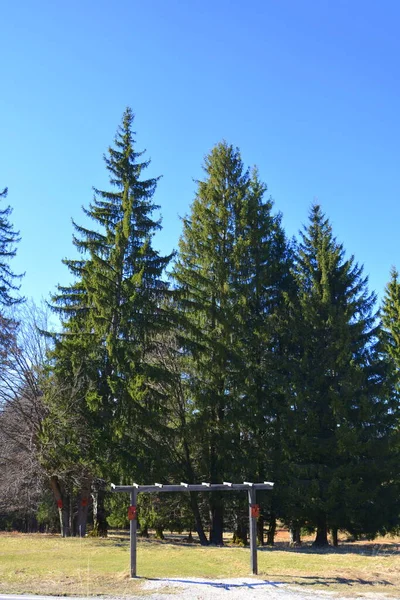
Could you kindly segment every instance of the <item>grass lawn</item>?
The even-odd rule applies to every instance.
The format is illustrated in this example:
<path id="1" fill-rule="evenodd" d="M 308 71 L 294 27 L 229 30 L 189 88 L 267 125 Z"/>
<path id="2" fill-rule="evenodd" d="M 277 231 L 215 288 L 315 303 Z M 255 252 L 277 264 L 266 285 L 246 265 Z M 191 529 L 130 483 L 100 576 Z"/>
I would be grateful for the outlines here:
<path id="1" fill-rule="evenodd" d="M 140 540 L 138 546 L 138 580 L 129 580 L 129 539 L 122 534 L 103 539 L 88 538 L 84 539 L 73 538 L 65 539 L 51 535 L 30 535 L 14 533 L 1 533 L 0 538 L 0 592 L 69 595 L 126 595 L 140 593 L 143 578 L 166 577 L 198 577 L 213 578 L 249 576 L 249 549 L 228 546 L 223 548 L 207 547 L 191 544 Z M 384 538 L 373 542 L 348 544 L 322 551 L 316 551 L 306 544 L 301 549 L 288 549 L 286 543 L 281 541 L 273 548 L 260 549 L 258 556 L 260 578 L 278 582 L 288 582 L 309 590 L 320 589 L 339 592 L 346 596 L 382 593 L 396 597 L 400 597 L 400 538 Z"/>

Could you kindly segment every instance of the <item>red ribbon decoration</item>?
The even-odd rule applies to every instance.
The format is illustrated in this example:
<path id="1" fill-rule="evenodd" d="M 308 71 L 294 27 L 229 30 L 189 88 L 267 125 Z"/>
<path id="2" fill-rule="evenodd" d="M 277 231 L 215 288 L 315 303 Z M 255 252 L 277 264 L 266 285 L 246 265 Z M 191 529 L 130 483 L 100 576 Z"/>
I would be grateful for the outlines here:
<path id="1" fill-rule="evenodd" d="M 60 510 L 63 507 L 63 503 L 61 499 L 60 499 L 58 500 L 57 501 L 57 506 Z"/>
<path id="2" fill-rule="evenodd" d="M 135 520 L 137 516 L 137 510 L 136 506 L 133 505 L 128 508 L 128 519 L 131 520 Z"/>

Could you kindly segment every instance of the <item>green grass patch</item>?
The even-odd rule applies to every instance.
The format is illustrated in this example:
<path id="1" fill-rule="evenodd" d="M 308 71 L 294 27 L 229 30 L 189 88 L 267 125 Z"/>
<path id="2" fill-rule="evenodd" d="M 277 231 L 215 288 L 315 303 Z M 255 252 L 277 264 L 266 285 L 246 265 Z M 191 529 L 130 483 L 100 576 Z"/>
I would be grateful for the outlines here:
<path id="1" fill-rule="evenodd" d="M 129 579 L 129 540 L 124 536 L 116 536 L 105 539 L 88 538 L 84 539 L 73 538 L 65 539 L 49 535 L 0 534 L 0 592 L 89 596 L 94 595 L 125 595 L 141 593 L 143 578 L 180 578 L 201 577 L 212 579 L 249 576 L 249 548 L 223 547 L 202 547 L 196 544 L 173 543 L 144 540 L 139 541 L 137 561 L 139 580 Z M 274 548 L 260 549 L 258 553 L 259 578 L 277 582 L 286 582 L 311 589 L 324 589 L 328 591 L 337 591 L 347 596 L 381 592 L 396 597 L 400 596 L 400 547 L 397 540 L 385 540 L 381 543 L 351 544 L 318 552 L 307 546 L 299 549 L 290 549 L 281 544 Z"/>

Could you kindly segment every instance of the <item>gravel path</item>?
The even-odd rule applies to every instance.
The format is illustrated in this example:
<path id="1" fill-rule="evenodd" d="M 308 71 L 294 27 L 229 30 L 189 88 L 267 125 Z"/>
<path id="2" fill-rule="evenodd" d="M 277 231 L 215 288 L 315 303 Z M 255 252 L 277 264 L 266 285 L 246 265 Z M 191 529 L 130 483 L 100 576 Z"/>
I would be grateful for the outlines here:
<path id="1" fill-rule="evenodd" d="M 196 579 L 176 579 L 167 579 L 147 580 L 141 590 L 148 592 L 154 592 L 149 596 L 145 596 L 146 600 L 200 600 L 255 600 L 259 599 L 272 600 L 334 600 L 340 597 L 331 592 L 326 592 L 318 590 L 312 591 L 304 591 L 299 587 L 294 587 L 287 584 L 272 582 L 249 578 L 237 578 L 216 580 Z M 368 593 L 363 596 L 357 595 L 357 600 L 363 597 L 370 600 L 380 598 L 384 600 L 385 596 Z M 344 600 L 354 600 L 351 596 L 340 596 Z M 161 593 L 156 593 L 160 590 L 166 590 Z"/>
<path id="2" fill-rule="evenodd" d="M 350 596 L 352 595 L 340 596 L 332 592 L 316 590 L 312 591 L 305 591 L 299 587 L 294 587 L 288 584 L 272 582 L 249 578 L 236 578 L 215 580 L 199 579 L 195 578 L 187 579 L 169 578 L 171 579 L 155 579 L 145 581 L 140 591 L 146 593 L 122 598 L 118 597 L 105 599 L 103 596 L 103 600 L 254 600 L 358 600 L 364 599 L 373 600 L 387 600 L 387 596 L 369 592 L 364 595 Z M 0 594 L 0 600 L 60 600 L 60 597 L 48 596 L 16 595 Z M 90 598 L 64 597 L 62 600 L 91 600 Z"/>

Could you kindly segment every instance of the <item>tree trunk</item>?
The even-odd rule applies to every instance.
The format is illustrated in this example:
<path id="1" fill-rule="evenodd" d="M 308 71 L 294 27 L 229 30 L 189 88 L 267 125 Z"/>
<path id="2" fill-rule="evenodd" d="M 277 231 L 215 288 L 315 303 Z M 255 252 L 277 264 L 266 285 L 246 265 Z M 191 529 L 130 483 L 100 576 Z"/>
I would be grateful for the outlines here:
<path id="1" fill-rule="evenodd" d="M 315 541 L 313 543 L 313 547 L 324 547 L 329 546 L 328 537 L 328 529 L 326 519 L 326 515 L 322 514 L 319 518 L 317 522 L 317 532 Z"/>
<path id="2" fill-rule="evenodd" d="M 220 494 L 211 491 L 210 496 L 210 531 L 209 540 L 210 544 L 217 545 L 223 545 L 223 509 L 222 500 Z"/>
<path id="3" fill-rule="evenodd" d="M 233 535 L 233 543 L 240 545 L 246 546 L 248 542 L 248 528 L 247 523 L 243 516 L 240 512 L 237 512 L 235 518 L 235 525 Z"/>
<path id="4" fill-rule="evenodd" d="M 338 546 L 338 528 L 332 528 L 331 532 L 332 534 L 332 538 L 333 546 L 336 547 Z"/>
<path id="5" fill-rule="evenodd" d="M 107 537 L 108 531 L 108 525 L 106 517 L 106 512 L 104 504 L 105 496 L 105 492 L 100 486 L 96 486 L 96 489 L 92 492 L 93 506 L 93 517 L 94 525 L 93 529 L 94 535 L 97 535 L 99 537 Z"/>
<path id="6" fill-rule="evenodd" d="M 196 531 L 199 537 L 200 544 L 203 546 L 208 545 L 208 541 L 205 534 L 198 503 L 197 494 L 190 491 L 189 496 L 190 504 L 195 521 L 195 525 Z M 190 448 L 187 440 L 184 436 L 183 442 L 186 464 L 185 466 L 187 481 L 194 483 L 195 479 L 190 456 Z M 185 412 L 182 412 L 181 419 L 181 423 L 184 430 L 186 427 Z"/>
<path id="7" fill-rule="evenodd" d="M 77 527 L 77 535 L 80 537 L 85 537 L 86 533 L 87 520 L 88 514 L 91 483 L 92 482 L 88 479 L 82 483 L 80 494 L 78 496 L 78 504 Z"/>
<path id="8" fill-rule="evenodd" d="M 157 539 L 164 540 L 165 538 L 163 532 L 163 528 L 160 526 L 156 526 L 155 531 L 155 538 Z"/>
<path id="9" fill-rule="evenodd" d="M 290 542 L 289 543 L 290 547 L 297 547 L 301 545 L 301 529 L 299 525 L 299 523 L 294 521 L 291 524 L 289 531 L 290 538 Z"/>
<path id="10" fill-rule="evenodd" d="M 259 546 L 264 546 L 264 523 L 265 525 L 264 519 L 261 515 L 257 521 L 257 542 Z"/>
<path id="11" fill-rule="evenodd" d="M 199 508 L 197 498 L 194 492 L 190 492 L 190 502 L 195 521 L 196 530 L 199 537 L 200 542 L 202 546 L 208 545 L 208 541 L 205 534 L 202 522 Z"/>
<path id="12" fill-rule="evenodd" d="M 51 476 L 50 481 L 50 485 L 54 495 L 57 504 L 60 523 L 60 529 L 62 537 L 68 537 L 71 535 L 70 522 L 70 500 L 68 496 L 65 491 L 64 486 L 60 482 L 57 476 Z"/>
<path id="13" fill-rule="evenodd" d="M 267 545 L 269 546 L 273 546 L 274 544 L 274 539 L 276 531 L 277 524 L 276 521 L 276 515 L 272 512 L 271 515 L 267 532 Z"/>
<path id="14" fill-rule="evenodd" d="M 76 534 L 75 528 L 74 526 L 76 523 L 74 512 L 73 493 L 71 489 L 68 495 L 69 505 L 69 525 L 70 535 L 75 536 Z"/>

